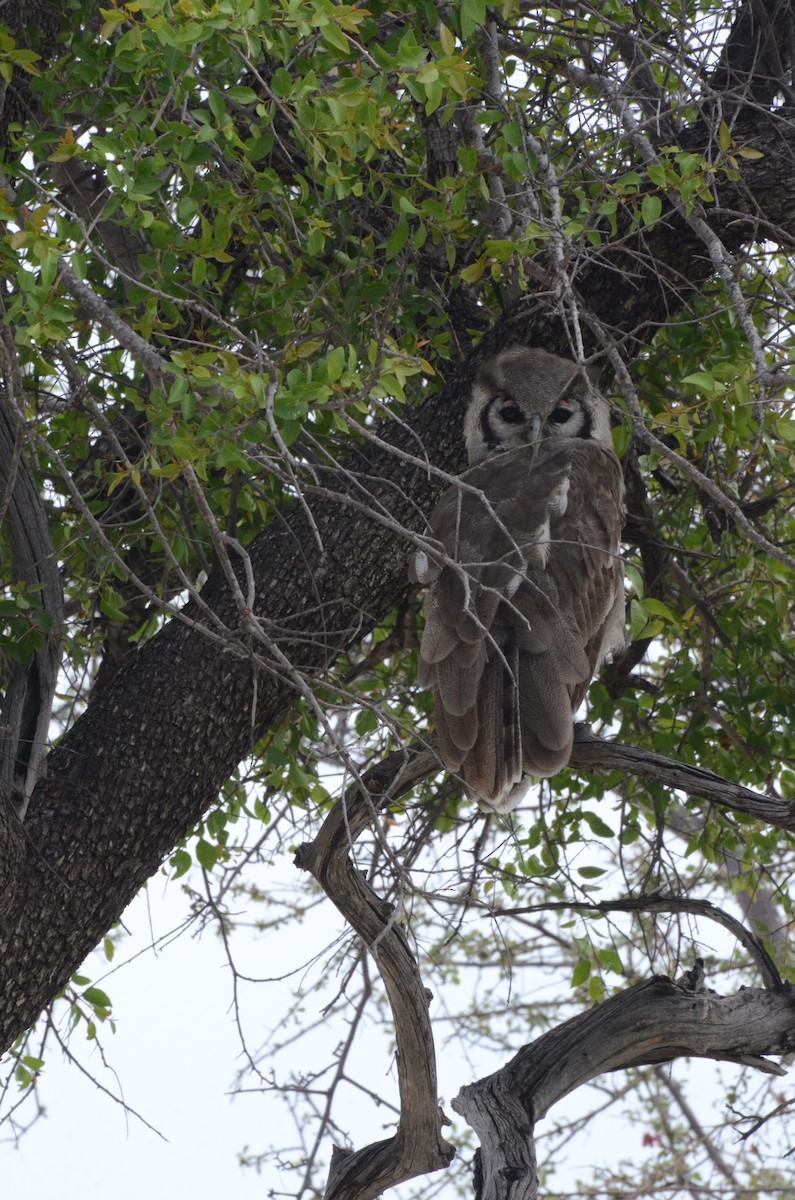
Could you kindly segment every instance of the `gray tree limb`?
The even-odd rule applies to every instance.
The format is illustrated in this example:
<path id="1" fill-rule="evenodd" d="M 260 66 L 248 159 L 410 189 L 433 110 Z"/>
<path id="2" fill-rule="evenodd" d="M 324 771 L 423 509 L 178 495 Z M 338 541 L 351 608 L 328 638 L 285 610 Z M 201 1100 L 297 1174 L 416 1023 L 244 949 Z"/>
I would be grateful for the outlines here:
<path id="1" fill-rule="evenodd" d="M 428 1009 L 432 997 L 422 984 L 418 965 L 394 910 L 379 898 L 352 862 L 349 851 L 378 808 L 411 788 L 424 773 L 422 758 L 397 751 L 365 774 L 334 806 L 314 841 L 301 847 L 295 861 L 300 868 L 309 870 L 370 951 L 379 969 L 392 1010 L 397 1048 L 397 1064 L 400 1098 L 400 1116 L 396 1133 L 390 1138 L 369 1145 L 358 1151 L 335 1149 L 324 1200 L 373 1200 L 389 1187 L 448 1165 L 456 1150 L 443 1139 L 441 1129 L 447 1121 L 438 1105 L 435 1051 Z"/>
<path id="2" fill-rule="evenodd" d="M 41 630 L 41 643 L 24 662 L 13 663 L 0 708 L 0 805 L 6 809 L 3 820 L 11 822 L 8 806 L 13 803 L 21 819 L 40 776 L 48 738 L 50 717 L 62 652 L 63 600 L 60 574 L 48 520 L 25 449 L 24 432 L 8 393 L 0 390 L 0 524 L 4 522 L 10 553 L 10 582 L 24 584 L 30 591 L 30 602 L 41 607 L 50 620 L 49 630 Z"/>
<path id="3" fill-rule="evenodd" d="M 746 813 L 767 824 L 786 830 L 795 830 L 795 803 L 764 795 L 724 779 L 708 769 L 677 761 L 645 749 L 603 740 L 595 736 L 586 724 L 578 724 L 575 729 L 575 742 L 570 765 L 603 772 L 618 770 L 624 774 L 664 784 L 667 787 L 680 790 L 691 796 L 701 797 L 724 808 Z"/>
<path id="4" fill-rule="evenodd" d="M 536 1124 L 560 1099 L 600 1074 L 626 1068 L 668 1062 L 685 1055 L 749 1065 L 768 1074 L 785 1075 L 784 1069 L 765 1056 L 791 1053 L 795 1047 L 795 990 L 789 984 L 775 991 L 746 989 L 725 998 L 709 991 L 693 992 L 661 975 L 637 984 L 565 1022 L 524 1047 L 502 1069 L 462 1089 L 451 1106 L 468 1121 L 481 1140 L 480 1159 L 475 1178 L 475 1200 L 537 1200 L 538 1182 L 534 1135 Z"/>

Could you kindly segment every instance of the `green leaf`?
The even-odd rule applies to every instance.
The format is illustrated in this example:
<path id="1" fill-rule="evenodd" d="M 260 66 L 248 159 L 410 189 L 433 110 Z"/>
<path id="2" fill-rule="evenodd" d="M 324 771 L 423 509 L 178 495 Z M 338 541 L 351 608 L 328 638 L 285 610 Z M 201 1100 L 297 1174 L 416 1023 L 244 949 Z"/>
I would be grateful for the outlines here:
<path id="1" fill-rule="evenodd" d="M 391 260 L 397 256 L 406 244 L 409 234 L 409 223 L 405 216 L 402 214 L 387 243 L 385 252 L 387 260 Z"/>
<path id="2" fill-rule="evenodd" d="M 101 989 L 95 986 L 91 986 L 82 993 L 82 998 L 94 1008 L 110 1009 L 112 1006 L 112 1002 L 106 993 Z"/>
<path id="3" fill-rule="evenodd" d="M 636 640 L 653 638 L 665 628 L 663 622 L 652 620 L 645 606 L 645 600 L 633 598 L 630 604 L 630 618 L 632 639 Z"/>
<path id="4" fill-rule="evenodd" d="M 224 94 L 229 98 L 238 103 L 245 105 L 255 103 L 259 98 L 256 92 L 250 87 L 237 85 L 227 88 Z"/>
<path id="5" fill-rule="evenodd" d="M 623 968 L 620 957 L 615 948 L 611 947 L 606 947 L 599 950 L 597 955 L 600 965 L 618 975 L 623 975 Z"/>
<path id="6" fill-rule="evenodd" d="M 659 164 L 650 164 L 647 169 L 648 178 L 656 187 L 665 188 L 668 182 L 665 165 L 661 163 Z"/>
<path id="7" fill-rule="evenodd" d="M 735 150 L 736 156 L 749 161 L 764 159 L 765 155 L 763 152 L 751 147 L 740 147 Z"/>
<path id="8" fill-rule="evenodd" d="M 721 383 L 716 380 L 713 375 L 705 371 L 696 371 L 683 377 L 682 382 L 691 384 L 696 387 L 711 393 L 719 392 L 723 390 Z"/>
<path id="9" fill-rule="evenodd" d="M 346 58 L 351 48 L 345 34 L 333 21 L 329 21 L 322 29 L 322 36 L 324 40 L 332 49 L 337 51 Z"/>
<path id="10" fill-rule="evenodd" d="M 644 225 L 647 227 L 653 226 L 660 218 L 662 211 L 662 201 L 659 195 L 655 194 L 648 194 L 643 197 L 641 208 L 641 213 Z"/>
<path id="11" fill-rule="evenodd" d="M 602 820 L 602 818 L 597 814 L 587 810 L 583 810 L 582 815 L 582 819 L 586 822 L 593 833 L 597 836 L 603 838 L 613 838 L 615 834 L 614 830 Z"/>
<path id="12" fill-rule="evenodd" d="M 588 992 L 590 1001 L 597 1002 L 603 999 L 606 993 L 606 990 L 604 982 L 599 975 L 593 974 L 590 979 L 588 986 Z"/>
<path id="13" fill-rule="evenodd" d="M 580 986 L 590 977 L 592 966 L 590 958 L 581 957 L 578 961 L 573 971 L 571 979 L 571 986 L 576 987 Z"/>
<path id="14" fill-rule="evenodd" d="M 173 870 L 173 878 L 177 879 L 186 874 L 192 865 L 192 858 L 189 852 L 183 848 L 179 848 L 173 854 L 170 860 Z"/>
<path id="15" fill-rule="evenodd" d="M 107 587 L 102 590 L 100 601 L 100 609 L 104 616 L 112 620 L 121 622 L 125 621 L 127 616 L 123 598 L 113 588 Z"/>
<path id="16" fill-rule="evenodd" d="M 206 870 L 211 871 L 218 861 L 220 851 L 218 846 L 208 842 L 204 839 L 199 839 L 196 845 L 195 850 L 196 857 L 201 866 Z"/>
<path id="17" fill-rule="evenodd" d="M 376 729 L 379 723 L 377 716 L 370 707 L 359 711 L 356 717 L 355 722 L 356 731 L 361 737 Z"/>
<path id="18" fill-rule="evenodd" d="M 455 41 L 454 36 L 449 28 L 445 24 L 440 22 L 438 29 L 439 37 L 442 50 L 445 55 L 449 56 L 453 55 L 455 48 Z"/>
<path id="19" fill-rule="evenodd" d="M 467 283 L 475 283 L 484 275 L 486 266 L 485 260 L 479 259 L 460 270 L 460 278 Z"/>
<path id="20" fill-rule="evenodd" d="M 461 34 L 463 39 L 468 40 L 478 27 L 486 24 L 486 0 L 461 0 L 459 15 Z"/>

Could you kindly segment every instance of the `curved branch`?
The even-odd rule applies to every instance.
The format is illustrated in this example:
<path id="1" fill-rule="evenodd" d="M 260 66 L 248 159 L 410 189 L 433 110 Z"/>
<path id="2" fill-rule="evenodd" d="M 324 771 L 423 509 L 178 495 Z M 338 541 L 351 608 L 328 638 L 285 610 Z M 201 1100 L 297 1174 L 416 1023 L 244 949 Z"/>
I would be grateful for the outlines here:
<path id="1" fill-rule="evenodd" d="M 769 825 L 789 831 L 795 831 L 795 802 L 784 801 L 729 781 L 706 768 L 681 762 L 647 749 L 604 740 L 593 733 L 585 722 L 575 723 L 574 745 L 569 765 L 574 768 L 606 773 L 617 770 L 626 776 L 648 780 L 710 802 L 732 811 L 741 812 Z M 436 754 L 436 736 L 431 734 L 424 742 L 408 747 L 401 754 L 409 757 L 412 786 L 443 768 Z"/>
<path id="2" fill-rule="evenodd" d="M 638 913 L 686 913 L 712 920 L 726 928 L 743 946 L 757 966 L 766 989 L 779 990 L 782 986 L 782 980 L 777 967 L 765 948 L 762 939 L 751 933 L 740 921 L 707 900 L 682 896 L 650 895 L 598 902 L 548 901 L 534 905 L 512 906 L 506 909 L 485 905 L 492 916 L 520 916 L 525 914 L 555 911 L 596 912 L 605 914 L 615 912 Z"/>
<path id="3" fill-rule="evenodd" d="M 709 801 L 722 807 L 747 814 L 772 826 L 795 832 L 795 802 L 784 801 L 758 793 L 741 785 L 730 782 L 707 769 L 690 764 L 682 763 L 652 751 L 615 742 L 605 741 L 593 734 L 587 724 L 579 723 L 575 727 L 575 741 L 570 763 L 574 767 L 606 772 L 617 770 L 626 775 L 646 779 Z"/>
<path id="4" fill-rule="evenodd" d="M 693 992 L 661 975 L 637 984 L 565 1022 L 522 1049 L 500 1071 L 462 1089 L 451 1105 L 476 1131 L 481 1141 L 480 1183 L 476 1200 L 534 1200 L 539 1192 L 534 1143 L 535 1123 L 561 1098 L 600 1074 L 630 1067 L 662 1063 L 685 1055 L 749 1065 L 768 1074 L 783 1075 L 785 1069 L 768 1061 L 765 1055 L 791 1053 L 795 1048 L 795 990 L 789 984 L 775 991 L 744 989 L 734 996 L 723 997 L 711 992 Z"/>
<path id="5" fill-rule="evenodd" d="M 773 960 L 767 952 L 761 939 L 746 929 L 742 922 L 709 901 L 697 898 L 651 895 L 593 905 L 600 911 L 632 912 L 636 911 L 668 913 L 687 913 L 698 916 L 703 916 L 723 926 L 738 940 L 758 967 L 766 989 L 779 990 L 782 986 L 781 976 Z"/>
<path id="6" fill-rule="evenodd" d="M 379 898 L 355 866 L 348 851 L 376 811 L 414 785 L 428 771 L 422 755 L 411 757 L 399 750 L 364 774 L 334 806 L 314 841 L 300 847 L 295 859 L 296 866 L 309 871 L 367 946 L 383 979 L 394 1019 L 400 1099 L 400 1116 L 396 1133 L 391 1138 L 371 1144 L 358 1151 L 334 1150 L 325 1200 L 373 1200 L 389 1187 L 448 1165 L 456 1150 L 442 1138 L 441 1128 L 447 1121 L 438 1105 L 435 1052 L 428 1010 L 431 995 L 423 986 L 416 961 L 392 907 Z"/>

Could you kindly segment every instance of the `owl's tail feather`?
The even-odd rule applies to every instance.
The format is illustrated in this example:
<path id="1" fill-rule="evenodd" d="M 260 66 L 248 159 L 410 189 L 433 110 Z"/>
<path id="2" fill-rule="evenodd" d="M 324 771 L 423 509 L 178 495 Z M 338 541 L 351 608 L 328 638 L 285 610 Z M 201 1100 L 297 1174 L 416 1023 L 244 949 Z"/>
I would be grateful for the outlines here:
<path id="1" fill-rule="evenodd" d="M 519 720 L 518 671 L 518 653 L 515 649 L 508 657 L 490 657 L 481 678 L 476 707 L 477 736 L 463 761 L 462 774 L 468 789 L 477 796 L 485 808 L 500 811 L 509 811 L 504 805 L 507 797 L 513 794 L 523 778 L 521 730 Z M 509 807 L 514 808 L 524 790 L 524 785 Z"/>
<path id="2" fill-rule="evenodd" d="M 570 759 L 573 740 L 573 718 L 570 687 L 566 683 L 558 657 L 553 650 L 541 655 L 522 655 L 520 667 L 520 695 L 523 766 L 525 773 L 540 777 L 552 776 L 565 767 Z"/>
<path id="3" fill-rule="evenodd" d="M 468 752 L 474 744 L 477 736 L 477 724 L 474 711 L 457 716 L 446 711 L 436 699 L 436 729 L 438 741 L 439 756 L 447 768 L 458 773 Z"/>
<path id="4" fill-rule="evenodd" d="M 573 741 L 572 691 L 588 664 L 581 662 L 582 652 L 561 655 L 559 647 L 539 653 L 528 652 L 524 645 L 510 645 L 473 664 L 457 664 L 453 655 L 443 662 L 434 664 L 437 724 L 440 758 L 451 771 L 460 773 L 468 789 L 477 797 L 484 809 L 508 813 L 520 803 L 528 785 L 527 776 L 550 777 L 568 765 Z"/>

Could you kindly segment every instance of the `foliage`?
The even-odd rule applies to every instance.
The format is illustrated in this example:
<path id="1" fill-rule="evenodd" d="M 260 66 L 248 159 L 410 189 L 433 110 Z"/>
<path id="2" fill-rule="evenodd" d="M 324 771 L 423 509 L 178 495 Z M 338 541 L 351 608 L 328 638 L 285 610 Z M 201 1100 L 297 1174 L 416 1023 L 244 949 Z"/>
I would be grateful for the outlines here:
<path id="1" fill-rule="evenodd" d="M 619 242 L 647 266 L 675 216 L 731 237 L 723 197 L 765 157 L 748 138 L 741 105 L 714 111 L 723 46 L 740 10 L 710 3 L 503 4 L 309 0 L 134 0 L 98 10 L 73 2 L 55 54 L 12 28 L 0 38 L 0 74 L 10 87 L 24 77 L 33 116 L 11 119 L 0 203 L 5 390 L 25 427 L 25 449 L 39 482 L 65 590 L 64 666 L 54 713 L 62 733 L 120 677 L 118 673 L 223 563 L 237 564 L 298 497 L 308 515 L 329 489 L 327 470 L 345 469 L 361 506 L 376 509 L 366 453 L 414 420 L 415 406 L 452 378 L 484 333 L 524 304 L 545 304 L 576 355 L 600 353 L 616 412 L 615 442 L 632 479 L 626 550 L 631 648 L 591 689 L 589 720 L 608 735 L 790 801 L 795 798 L 791 616 L 795 426 L 787 369 L 794 352 L 790 241 L 769 218 L 695 285 L 666 276 L 667 316 L 608 321 L 578 296 L 587 270 L 611 272 L 608 249 Z M 662 890 L 731 906 L 739 893 L 763 921 L 784 978 L 793 979 L 783 934 L 792 918 L 792 835 L 641 780 L 570 769 L 540 786 L 510 824 L 484 819 L 451 780 L 436 775 L 402 800 L 356 853 L 377 891 L 401 906 L 426 980 L 446 1015 L 443 1055 L 472 1054 L 482 1072 L 495 1069 L 535 1032 L 651 971 L 676 974 L 708 940 L 704 923 L 592 913 L 589 902 Z M 261 867 L 314 835 L 344 778 L 429 730 L 430 700 L 415 687 L 418 599 L 407 591 L 385 617 L 376 602 L 321 679 L 293 660 L 297 699 L 226 782 L 216 807 L 175 847 L 165 867 L 234 946 L 237 911 L 268 931 L 299 920 L 314 898 L 303 883 L 286 902 L 270 895 Z M 631 1111 L 653 1140 L 645 1165 L 607 1164 L 583 1185 L 636 1196 L 722 1176 L 732 1193 L 784 1187 L 771 1152 L 764 1171 L 744 1148 L 726 1150 L 726 1130 L 697 1131 L 685 1101 L 657 1069 L 621 1083 L 603 1082 L 595 1102 Z M 252 1062 L 269 1088 L 291 1087 L 296 1119 L 318 1125 L 289 1194 L 321 1195 L 334 1120 L 312 1096 L 309 1076 L 280 1053 L 274 1075 Z M 0 685 L 49 632 L 36 592 L 12 579 L 10 551 L 1 547 Z M 328 1002 L 329 1029 L 390 1021 L 362 947 L 346 939 L 326 961 L 342 983 Z M 110 998 L 82 974 L 59 1004 L 95 1039 L 109 1027 Z M 36 1081 L 43 1055 L 22 1038 L 10 1055 L 9 1106 Z M 732 988 L 750 975 L 734 944 L 713 943 L 706 972 Z M 469 1194 L 465 1154 L 443 1179 L 406 1186 L 404 1196 Z M 562 1120 L 544 1148 L 548 1188 L 572 1129 Z M 334 1101 L 344 1089 L 343 1070 L 316 1085 Z M 249 1156 L 271 1169 L 278 1147 Z"/>

